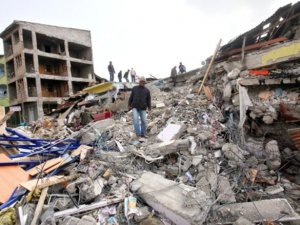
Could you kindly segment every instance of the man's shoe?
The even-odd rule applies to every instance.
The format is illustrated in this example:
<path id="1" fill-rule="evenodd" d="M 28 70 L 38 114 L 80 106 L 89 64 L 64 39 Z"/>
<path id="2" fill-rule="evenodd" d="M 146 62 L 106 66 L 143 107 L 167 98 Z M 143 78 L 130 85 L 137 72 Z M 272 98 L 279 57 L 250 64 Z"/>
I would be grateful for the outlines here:
<path id="1" fill-rule="evenodd" d="M 145 138 L 149 138 L 148 137 L 147 135 L 141 135 L 141 137 Z"/>

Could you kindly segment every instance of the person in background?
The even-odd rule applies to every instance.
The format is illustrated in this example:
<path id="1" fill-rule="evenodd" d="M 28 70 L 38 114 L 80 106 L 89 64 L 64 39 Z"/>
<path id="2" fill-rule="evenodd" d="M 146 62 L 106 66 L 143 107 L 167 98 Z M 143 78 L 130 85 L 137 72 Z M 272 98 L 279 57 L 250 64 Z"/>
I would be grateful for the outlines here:
<path id="1" fill-rule="evenodd" d="M 118 94 L 119 91 L 114 85 L 111 90 L 108 91 L 108 96 L 112 98 L 112 103 L 114 103 L 116 101 Z"/>
<path id="2" fill-rule="evenodd" d="M 180 62 L 179 67 L 179 73 L 181 74 L 186 72 L 186 67 L 181 63 L 183 62 Z"/>
<path id="3" fill-rule="evenodd" d="M 111 61 L 110 61 L 108 66 L 108 70 L 110 75 L 110 80 L 111 82 L 114 81 L 114 77 L 115 71 L 114 67 Z"/>
<path id="4" fill-rule="evenodd" d="M 122 82 L 122 72 L 121 70 L 118 74 L 118 78 L 119 82 Z"/>
<path id="5" fill-rule="evenodd" d="M 174 66 L 171 71 L 171 77 L 173 84 L 174 88 L 176 86 L 176 82 L 177 72 L 176 66 Z"/>
<path id="6" fill-rule="evenodd" d="M 132 68 L 131 67 L 130 76 L 131 74 L 131 79 L 132 83 L 135 83 L 136 81 L 136 71 Z"/>
<path id="7" fill-rule="evenodd" d="M 124 75 L 124 80 L 125 78 L 126 82 L 129 82 L 128 78 L 130 70 L 129 70 L 127 71 L 126 71 Z"/>
<path id="8" fill-rule="evenodd" d="M 135 131 L 137 137 L 147 137 L 146 134 L 147 127 L 146 118 L 146 111 L 148 107 L 149 112 L 151 109 L 151 96 L 150 92 L 145 86 L 146 81 L 144 77 L 140 77 L 139 80 L 139 85 L 134 87 L 133 88 L 129 99 L 128 104 L 129 109 L 132 109 L 133 113 L 133 123 Z"/>

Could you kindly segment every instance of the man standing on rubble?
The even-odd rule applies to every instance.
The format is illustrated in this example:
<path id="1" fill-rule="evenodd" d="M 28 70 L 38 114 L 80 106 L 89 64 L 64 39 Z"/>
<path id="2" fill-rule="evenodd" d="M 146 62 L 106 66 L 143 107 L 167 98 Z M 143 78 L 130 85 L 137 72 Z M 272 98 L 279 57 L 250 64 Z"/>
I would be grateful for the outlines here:
<path id="1" fill-rule="evenodd" d="M 148 108 L 149 112 L 151 109 L 151 97 L 150 92 L 145 86 L 146 81 L 144 77 L 140 77 L 139 80 L 139 85 L 134 87 L 133 88 L 128 103 L 129 109 L 132 109 L 133 113 L 133 120 L 135 132 L 137 137 L 146 137 L 147 124 L 146 123 L 146 109 Z M 139 116 L 141 121 L 141 125 L 140 126 Z"/>
<path id="2" fill-rule="evenodd" d="M 136 71 L 132 68 L 131 67 L 130 76 L 131 74 L 131 79 L 132 83 L 135 83 L 136 81 Z"/>
<path id="3" fill-rule="evenodd" d="M 122 72 L 121 70 L 118 74 L 118 78 L 120 83 L 122 82 Z"/>
<path id="4" fill-rule="evenodd" d="M 174 88 L 176 85 L 176 79 L 177 73 L 176 66 L 174 66 L 171 71 L 171 77 L 173 84 Z"/>
<path id="5" fill-rule="evenodd" d="M 179 70 L 180 74 L 185 73 L 186 72 L 186 68 L 182 63 L 181 61 L 179 65 Z"/>
<path id="6" fill-rule="evenodd" d="M 129 82 L 128 78 L 130 70 L 127 70 L 124 75 L 124 77 L 127 83 Z"/>
<path id="7" fill-rule="evenodd" d="M 110 61 L 108 66 L 108 70 L 110 75 L 110 80 L 111 82 L 114 81 L 114 77 L 115 71 L 114 66 L 113 66 L 111 61 Z"/>

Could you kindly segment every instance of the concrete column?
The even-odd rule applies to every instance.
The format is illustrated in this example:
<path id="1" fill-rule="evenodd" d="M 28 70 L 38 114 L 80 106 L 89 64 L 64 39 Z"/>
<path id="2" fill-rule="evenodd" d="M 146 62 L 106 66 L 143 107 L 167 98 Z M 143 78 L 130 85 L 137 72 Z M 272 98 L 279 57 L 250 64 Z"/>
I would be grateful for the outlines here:
<path id="1" fill-rule="evenodd" d="M 41 80 L 39 72 L 39 68 L 38 53 L 37 45 L 36 32 L 32 31 L 33 52 L 34 68 L 36 76 L 36 88 L 38 100 L 37 101 L 37 112 L 38 118 L 43 118 L 44 114 L 43 108 L 42 91 L 41 84 Z"/>
<path id="2" fill-rule="evenodd" d="M 25 102 L 29 96 L 28 93 L 28 85 L 26 76 L 24 77 L 23 78 L 24 92 L 23 91 L 24 95 L 23 97 L 24 99 Z"/>
<path id="3" fill-rule="evenodd" d="M 68 82 L 68 87 L 70 97 L 72 95 L 73 95 L 72 77 L 71 68 L 70 56 L 69 53 L 68 43 L 65 39 L 64 44 L 65 42 L 65 49 L 67 61 L 67 66 Z"/>

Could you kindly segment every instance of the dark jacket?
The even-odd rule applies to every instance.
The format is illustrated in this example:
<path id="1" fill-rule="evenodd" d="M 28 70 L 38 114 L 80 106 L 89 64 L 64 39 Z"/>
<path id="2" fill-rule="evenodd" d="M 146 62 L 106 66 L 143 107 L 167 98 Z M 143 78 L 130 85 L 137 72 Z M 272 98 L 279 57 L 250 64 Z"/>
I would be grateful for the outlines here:
<path id="1" fill-rule="evenodd" d="M 121 70 L 118 74 L 118 78 L 122 78 L 122 73 Z"/>
<path id="2" fill-rule="evenodd" d="M 124 78 L 128 78 L 129 72 L 130 71 L 126 71 L 124 75 Z"/>
<path id="3" fill-rule="evenodd" d="M 136 108 L 140 110 L 145 110 L 148 108 L 150 111 L 151 109 L 151 97 L 150 92 L 146 87 L 138 85 L 138 86 L 133 87 L 129 100 L 128 105 L 133 108 Z"/>
<path id="4" fill-rule="evenodd" d="M 113 73 L 114 75 L 115 72 L 114 67 L 111 63 L 110 65 L 109 63 L 108 68 L 109 73 Z"/>

